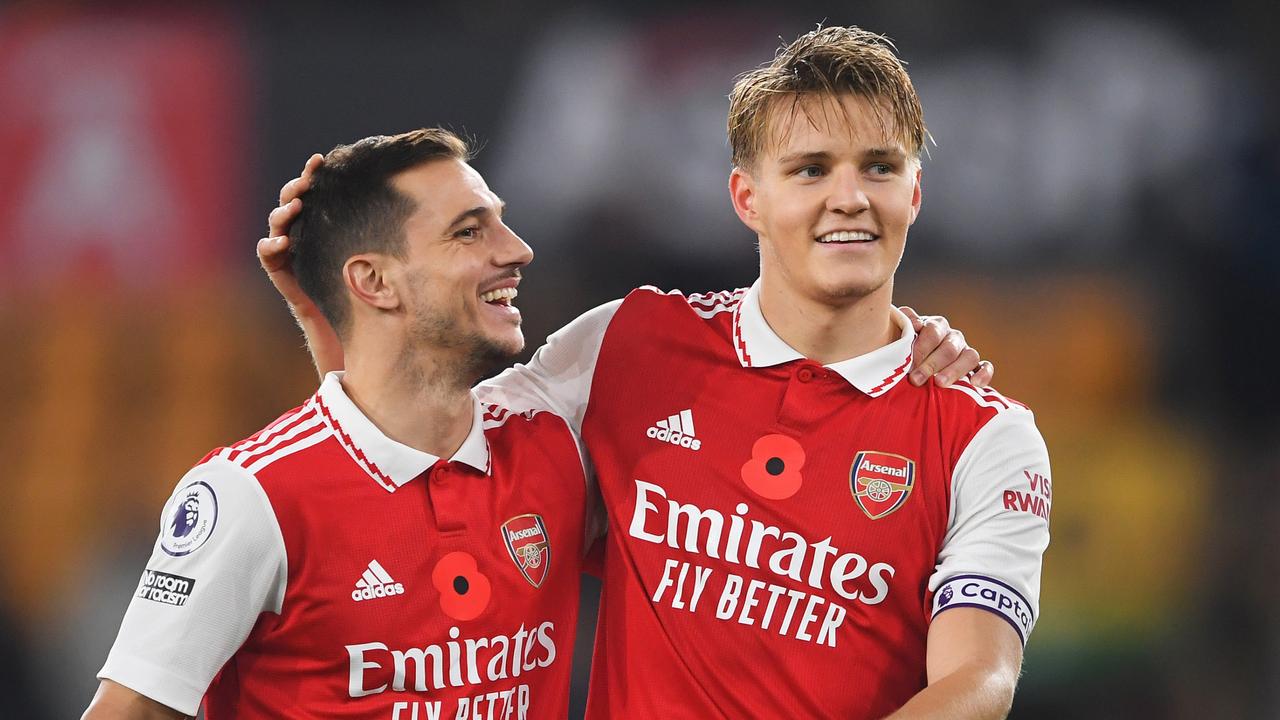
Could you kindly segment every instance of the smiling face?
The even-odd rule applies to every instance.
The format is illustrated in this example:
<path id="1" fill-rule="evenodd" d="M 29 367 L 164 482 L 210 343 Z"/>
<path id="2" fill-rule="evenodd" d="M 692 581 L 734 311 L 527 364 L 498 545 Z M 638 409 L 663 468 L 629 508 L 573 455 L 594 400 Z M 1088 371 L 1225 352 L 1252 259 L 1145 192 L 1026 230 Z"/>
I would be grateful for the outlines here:
<path id="1" fill-rule="evenodd" d="M 439 159 L 397 174 L 392 180 L 393 187 L 417 205 L 404 224 L 406 251 L 404 260 L 396 264 L 391 280 L 400 288 L 413 344 L 454 352 L 484 372 L 495 362 L 507 361 L 524 347 L 520 312 L 514 305 L 521 268 L 530 262 L 534 253 L 502 220 L 503 202 L 490 190 L 479 173 L 460 159 Z"/>
<path id="2" fill-rule="evenodd" d="M 735 168 L 729 182 L 737 215 L 760 236 L 761 277 L 767 291 L 798 301 L 805 300 L 835 307 L 845 306 L 875 294 L 888 304 L 892 293 L 892 277 L 902 257 L 908 229 L 918 215 L 921 199 L 919 160 L 908 153 L 901 139 L 892 137 L 871 101 L 853 93 L 836 96 L 809 94 L 794 104 L 780 99 L 771 110 L 768 125 L 770 141 L 749 169 Z"/>

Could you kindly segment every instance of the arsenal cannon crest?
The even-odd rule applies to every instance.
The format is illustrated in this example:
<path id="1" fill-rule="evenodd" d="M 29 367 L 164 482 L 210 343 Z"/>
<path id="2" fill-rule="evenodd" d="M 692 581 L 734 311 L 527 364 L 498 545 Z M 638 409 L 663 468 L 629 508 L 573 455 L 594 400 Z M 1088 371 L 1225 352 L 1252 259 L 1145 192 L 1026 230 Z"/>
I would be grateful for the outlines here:
<path id="1" fill-rule="evenodd" d="M 885 517 L 900 508 L 907 500 L 914 486 L 916 462 L 900 455 L 875 451 L 860 451 L 855 457 L 850 472 L 852 493 L 857 504 L 871 520 L 876 520 Z"/>
<path id="2" fill-rule="evenodd" d="M 540 587 L 548 572 L 550 551 L 548 535 L 542 517 L 537 514 L 525 514 L 511 518 L 503 524 L 501 530 L 504 543 L 517 567 L 525 579 L 536 588 Z"/>

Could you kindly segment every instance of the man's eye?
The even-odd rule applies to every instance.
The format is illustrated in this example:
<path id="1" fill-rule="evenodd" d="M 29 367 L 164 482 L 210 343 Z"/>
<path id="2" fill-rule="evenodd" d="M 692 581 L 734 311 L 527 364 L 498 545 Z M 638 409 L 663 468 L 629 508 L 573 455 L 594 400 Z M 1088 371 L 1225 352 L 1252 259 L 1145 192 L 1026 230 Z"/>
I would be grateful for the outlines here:
<path id="1" fill-rule="evenodd" d="M 480 228 L 477 226 L 472 226 L 461 229 L 454 236 L 464 239 L 475 239 L 480 234 Z"/>
<path id="2" fill-rule="evenodd" d="M 822 176 L 822 168 L 816 165 L 809 165 L 801 168 L 797 171 L 797 174 L 802 177 L 809 178 L 816 178 Z"/>
<path id="3" fill-rule="evenodd" d="M 893 173 L 893 166 L 886 163 L 875 163 L 870 166 L 870 169 L 873 174 L 887 175 Z"/>

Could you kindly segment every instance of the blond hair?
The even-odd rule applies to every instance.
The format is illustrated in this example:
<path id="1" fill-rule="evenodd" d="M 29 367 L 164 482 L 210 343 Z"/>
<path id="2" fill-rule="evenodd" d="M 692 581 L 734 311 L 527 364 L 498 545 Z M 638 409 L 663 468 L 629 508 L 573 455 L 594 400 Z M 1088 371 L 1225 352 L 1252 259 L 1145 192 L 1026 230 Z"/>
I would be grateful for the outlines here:
<path id="1" fill-rule="evenodd" d="M 773 60 L 738 77 L 729 98 L 728 134 L 734 166 L 750 169 L 765 149 L 775 108 L 784 100 L 791 99 L 794 112 L 802 99 L 851 93 L 866 99 L 880 108 L 879 119 L 887 135 L 900 139 L 910 155 L 918 158 L 928 137 L 918 96 L 893 43 L 886 37 L 855 27 L 818 27 L 778 50 Z"/>

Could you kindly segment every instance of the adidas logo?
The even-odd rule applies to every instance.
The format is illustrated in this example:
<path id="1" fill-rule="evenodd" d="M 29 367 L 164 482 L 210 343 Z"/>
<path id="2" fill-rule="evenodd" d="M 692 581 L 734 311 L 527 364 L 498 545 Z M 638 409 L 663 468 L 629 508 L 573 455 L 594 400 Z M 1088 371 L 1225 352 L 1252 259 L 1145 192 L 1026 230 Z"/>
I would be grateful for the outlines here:
<path id="1" fill-rule="evenodd" d="M 351 594 L 352 600 L 359 601 L 396 595 L 405 593 L 403 585 L 394 581 L 384 568 L 376 560 L 372 560 L 360 579 L 356 582 L 355 589 Z"/>
<path id="2" fill-rule="evenodd" d="M 691 409 L 687 409 L 658 421 L 646 431 L 647 437 L 696 451 L 701 448 L 701 441 L 696 437 Z"/>

